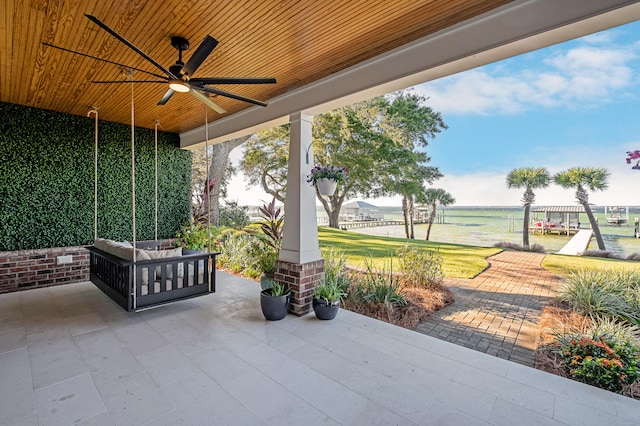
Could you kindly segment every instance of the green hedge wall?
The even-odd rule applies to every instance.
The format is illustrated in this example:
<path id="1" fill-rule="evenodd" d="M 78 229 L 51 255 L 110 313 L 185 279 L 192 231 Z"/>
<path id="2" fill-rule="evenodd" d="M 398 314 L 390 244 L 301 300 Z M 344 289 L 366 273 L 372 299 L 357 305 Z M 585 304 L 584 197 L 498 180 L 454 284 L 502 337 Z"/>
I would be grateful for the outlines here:
<path id="1" fill-rule="evenodd" d="M 94 118 L 75 116 L 0 102 L 0 193 L 0 251 L 4 251 L 90 244 L 93 240 L 94 204 Z M 131 241 L 131 127 L 123 124 L 100 121 L 98 148 L 98 237 Z M 177 229 L 190 218 L 191 152 L 179 149 L 179 137 L 175 134 L 158 132 L 158 238 L 173 238 Z M 138 240 L 154 239 L 154 130 L 136 128 L 135 136 L 136 154 L 136 232 Z"/>

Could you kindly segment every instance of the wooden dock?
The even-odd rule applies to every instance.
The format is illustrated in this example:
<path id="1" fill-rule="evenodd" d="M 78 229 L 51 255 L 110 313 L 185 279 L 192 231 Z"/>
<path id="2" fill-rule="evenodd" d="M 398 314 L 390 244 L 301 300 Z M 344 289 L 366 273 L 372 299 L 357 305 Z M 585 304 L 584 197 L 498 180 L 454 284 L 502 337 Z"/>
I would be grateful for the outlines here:
<path id="1" fill-rule="evenodd" d="M 404 220 L 378 220 L 376 221 L 370 221 L 348 222 L 342 222 L 339 226 L 341 230 L 345 230 L 361 228 L 383 226 L 404 225 Z M 413 224 L 423 224 L 427 223 L 427 220 L 415 220 Z"/>
<path id="2" fill-rule="evenodd" d="M 569 241 L 557 254 L 570 255 L 578 255 L 582 253 L 587 250 L 588 246 L 593 235 L 593 231 L 589 229 L 584 229 L 586 230 L 581 230 L 575 235 Z"/>

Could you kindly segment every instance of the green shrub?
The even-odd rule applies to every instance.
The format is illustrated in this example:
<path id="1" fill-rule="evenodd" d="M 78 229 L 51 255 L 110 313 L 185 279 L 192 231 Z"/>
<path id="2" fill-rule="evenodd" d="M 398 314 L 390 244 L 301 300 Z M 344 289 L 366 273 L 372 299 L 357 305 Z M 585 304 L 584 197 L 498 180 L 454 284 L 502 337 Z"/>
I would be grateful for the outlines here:
<path id="1" fill-rule="evenodd" d="M 250 234 L 242 231 L 230 230 L 226 230 L 221 233 L 218 239 L 221 254 L 218 257 L 218 264 L 221 268 L 225 268 L 237 273 L 244 275 L 250 278 L 257 278 L 263 273 L 273 273 L 275 269 L 275 262 L 278 256 L 278 252 L 270 246 L 257 234 Z"/>
<path id="2" fill-rule="evenodd" d="M 207 227 L 200 223 L 185 225 L 176 233 L 176 246 L 184 249 L 197 250 L 204 250 L 209 244 L 210 238 L 209 233 L 211 229 L 211 241 L 213 242 L 215 238 L 214 234 L 217 228 L 213 227 Z"/>
<path id="3" fill-rule="evenodd" d="M 257 264 L 259 268 L 261 273 L 272 274 L 275 272 L 275 262 L 277 261 L 279 253 L 272 247 L 263 243 L 256 246 L 253 251 L 257 259 Z"/>
<path id="4" fill-rule="evenodd" d="M 565 280 L 559 291 L 559 299 L 567 303 L 575 311 L 596 320 L 603 316 L 625 321 L 640 326 L 640 273 L 633 271 L 594 270 L 583 270 L 574 273 Z"/>
<path id="5" fill-rule="evenodd" d="M 374 270 L 372 266 L 372 260 L 364 258 L 363 261 L 365 265 L 366 271 L 361 281 L 357 281 L 352 287 L 352 290 L 349 296 L 366 303 L 385 306 L 387 310 L 391 311 L 394 307 L 405 306 L 407 301 L 400 291 L 397 277 L 393 273 L 391 264 L 388 273 L 384 268 L 380 271 Z"/>
<path id="6" fill-rule="evenodd" d="M 351 280 L 346 266 L 347 264 L 347 260 L 344 251 L 332 247 L 330 250 L 323 250 L 322 255 L 325 262 L 325 282 L 333 285 L 334 284 L 338 286 L 343 293 L 347 292 L 351 284 Z"/>
<path id="7" fill-rule="evenodd" d="M 591 335 L 577 334 L 569 334 L 558 336 L 560 347 L 559 353 L 563 360 L 566 369 L 572 378 L 585 383 L 615 392 L 621 392 L 624 386 L 634 383 L 640 375 L 638 354 L 639 350 L 631 341 L 618 339 L 611 335 L 595 333 Z"/>
<path id="8" fill-rule="evenodd" d="M 239 231 L 229 230 L 221 233 L 220 238 L 221 253 L 217 258 L 219 266 L 230 270 L 235 273 L 243 272 L 247 268 L 250 263 L 247 259 L 250 257 L 249 242 L 251 238 L 248 234 Z"/>
<path id="9" fill-rule="evenodd" d="M 520 251 L 528 251 L 533 252 L 544 253 L 545 251 L 544 246 L 536 243 L 532 244 L 527 247 L 522 246 L 516 243 L 501 241 L 494 244 L 493 246 L 499 248 L 503 248 L 515 250 Z"/>
<path id="10" fill-rule="evenodd" d="M 236 201 L 227 201 L 226 204 L 219 207 L 219 219 L 218 226 L 229 227 L 236 229 L 242 229 L 249 224 L 248 207 L 246 206 L 239 206 Z"/>
<path id="11" fill-rule="evenodd" d="M 429 288 L 430 287 L 436 287 L 442 284 L 444 276 L 442 269 L 443 258 L 437 251 L 429 250 L 419 250 L 406 244 L 405 246 L 397 250 L 396 253 L 400 263 L 400 269 L 404 280 L 412 285 Z"/>

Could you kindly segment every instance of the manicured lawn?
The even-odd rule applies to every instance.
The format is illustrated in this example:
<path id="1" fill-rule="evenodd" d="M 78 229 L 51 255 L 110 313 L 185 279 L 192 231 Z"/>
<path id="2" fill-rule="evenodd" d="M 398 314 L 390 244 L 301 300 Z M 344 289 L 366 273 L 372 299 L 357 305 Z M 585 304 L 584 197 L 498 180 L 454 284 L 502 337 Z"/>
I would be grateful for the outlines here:
<path id="1" fill-rule="evenodd" d="M 584 270 L 591 270 L 593 269 L 604 270 L 608 269 L 613 270 L 633 270 L 640 271 L 640 262 L 612 259 L 589 257 L 572 256 L 548 254 L 542 262 L 542 266 L 547 270 L 561 276 L 569 276 L 573 271 Z"/>
<path id="2" fill-rule="evenodd" d="M 422 249 L 438 251 L 443 258 L 443 271 L 446 277 L 453 278 L 473 278 L 484 270 L 488 265 L 486 258 L 501 251 L 501 249 L 442 243 L 431 242 L 423 240 L 412 240 L 368 235 L 326 227 L 318 227 L 320 248 L 325 249 L 333 247 L 344 251 L 350 265 L 357 267 L 364 266 L 362 258 L 371 258 L 376 268 L 390 270 L 390 257 L 394 255 L 397 249 L 404 246 L 407 242 L 411 245 Z M 392 269 L 397 272 L 400 265 L 394 264 Z"/>

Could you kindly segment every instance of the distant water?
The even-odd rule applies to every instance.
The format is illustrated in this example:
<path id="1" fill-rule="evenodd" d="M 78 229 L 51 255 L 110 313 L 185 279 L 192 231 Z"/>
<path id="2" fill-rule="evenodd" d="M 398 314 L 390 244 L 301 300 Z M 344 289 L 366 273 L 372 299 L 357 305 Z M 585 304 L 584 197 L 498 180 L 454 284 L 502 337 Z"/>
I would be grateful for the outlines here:
<path id="1" fill-rule="evenodd" d="M 450 207 L 436 210 L 441 223 L 434 223 L 430 237 L 431 241 L 463 244 L 490 247 L 500 241 L 522 244 L 523 207 Z M 607 250 L 624 257 L 635 252 L 640 252 L 640 239 L 634 238 L 634 218 L 640 217 L 640 207 L 629 207 L 629 224 L 620 226 L 611 226 L 606 221 L 603 207 L 595 205 L 592 209 L 597 219 Z M 530 234 L 530 242 L 542 245 L 546 252 L 558 252 L 571 238 L 566 236 Z M 372 235 L 405 238 L 404 226 L 382 226 L 356 229 L 352 231 Z M 384 214 L 386 220 L 402 220 L 402 209 L 395 207 L 379 207 L 378 210 Z M 415 225 L 415 235 L 417 239 L 424 239 L 426 234 L 426 225 Z M 586 214 L 580 214 L 581 229 L 590 229 Z M 319 224 L 328 217 L 320 206 L 318 212 Z M 597 244 L 593 238 L 588 249 L 593 250 L 597 249 Z M 533 219 L 536 213 L 531 213 Z"/>

